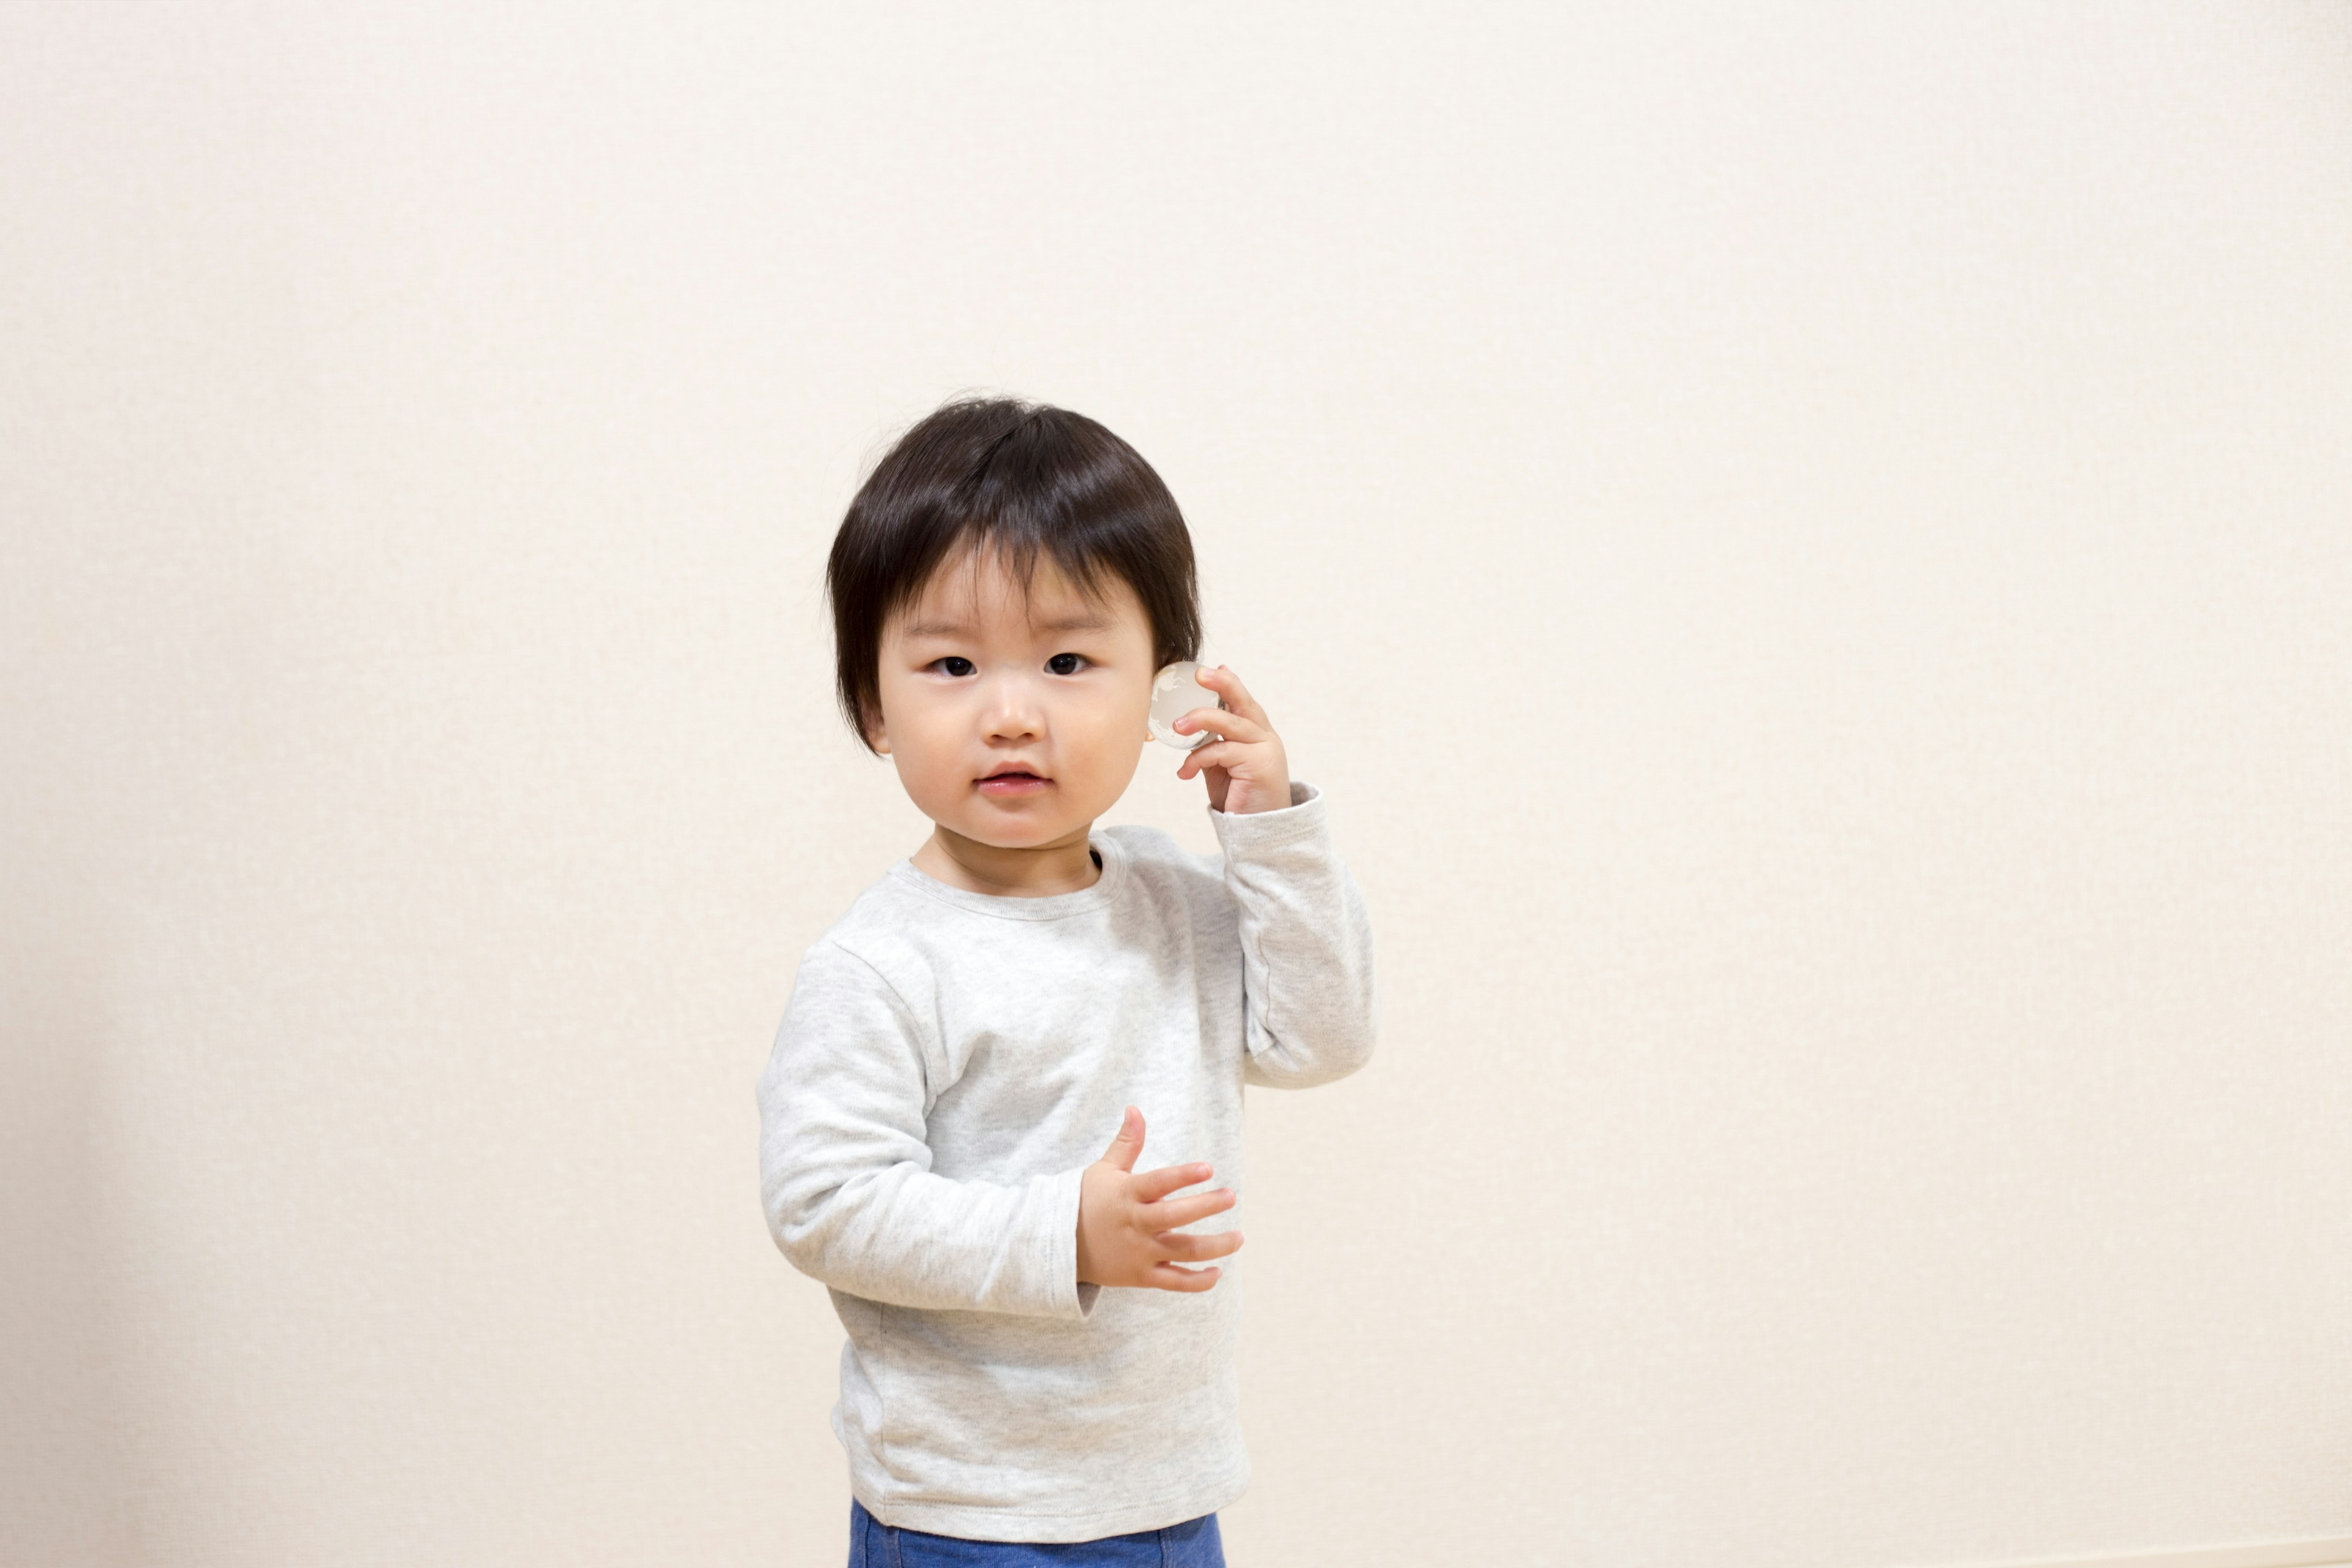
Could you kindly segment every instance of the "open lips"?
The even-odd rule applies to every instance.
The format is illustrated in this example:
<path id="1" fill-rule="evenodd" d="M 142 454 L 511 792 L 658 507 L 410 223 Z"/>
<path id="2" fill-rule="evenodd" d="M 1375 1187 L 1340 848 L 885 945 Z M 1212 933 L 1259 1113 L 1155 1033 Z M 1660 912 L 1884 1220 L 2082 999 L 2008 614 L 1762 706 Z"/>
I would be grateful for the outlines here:
<path id="1" fill-rule="evenodd" d="M 1006 763 L 977 781 L 977 787 L 983 793 L 996 797 L 1029 795 L 1041 792 L 1051 785 L 1051 779 L 1030 769 L 1026 764 Z"/>

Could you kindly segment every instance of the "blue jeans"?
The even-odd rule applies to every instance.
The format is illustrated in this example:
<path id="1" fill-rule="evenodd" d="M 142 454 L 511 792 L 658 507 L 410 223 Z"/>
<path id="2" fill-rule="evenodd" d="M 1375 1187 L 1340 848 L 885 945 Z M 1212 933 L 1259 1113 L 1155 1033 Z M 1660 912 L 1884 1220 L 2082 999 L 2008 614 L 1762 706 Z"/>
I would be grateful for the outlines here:
<path id="1" fill-rule="evenodd" d="M 1172 1526 L 1076 1542 L 1038 1543 L 992 1542 L 936 1534 L 881 1524 L 853 1497 L 848 1568 L 1225 1568 L 1216 1515 L 1213 1512 Z"/>

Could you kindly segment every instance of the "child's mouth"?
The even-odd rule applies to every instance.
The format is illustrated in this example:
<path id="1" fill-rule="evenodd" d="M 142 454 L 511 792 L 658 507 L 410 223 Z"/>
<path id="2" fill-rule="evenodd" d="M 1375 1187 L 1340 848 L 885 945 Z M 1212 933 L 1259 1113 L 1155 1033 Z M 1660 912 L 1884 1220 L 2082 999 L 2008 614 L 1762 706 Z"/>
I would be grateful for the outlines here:
<path id="1" fill-rule="evenodd" d="M 1035 793 L 1050 785 L 1050 780 L 1024 772 L 1017 772 L 992 775 L 977 781 L 980 791 L 993 795 L 1016 795 Z"/>

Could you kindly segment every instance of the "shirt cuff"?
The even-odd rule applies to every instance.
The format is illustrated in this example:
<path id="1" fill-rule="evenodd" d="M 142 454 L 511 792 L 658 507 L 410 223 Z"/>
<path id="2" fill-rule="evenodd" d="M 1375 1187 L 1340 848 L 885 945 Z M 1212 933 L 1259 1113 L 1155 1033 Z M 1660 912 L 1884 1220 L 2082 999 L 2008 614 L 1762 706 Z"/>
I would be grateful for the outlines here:
<path id="1" fill-rule="evenodd" d="M 1054 1226 L 1046 1263 L 1051 1288 L 1052 1315 L 1060 1320 L 1082 1321 L 1092 1318 L 1102 1286 L 1076 1279 L 1076 1230 L 1084 1166 L 1057 1173 L 1049 1179 L 1050 1203 L 1046 1205 Z"/>
<path id="2" fill-rule="evenodd" d="M 1310 783 L 1294 778 L 1289 784 L 1291 804 L 1286 807 L 1255 813 L 1234 814 L 1206 807 L 1222 848 L 1229 852 L 1238 850 L 1243 854 L 1284 844 L 1326 828 L 1328 810 L 1322 792 Z"/>

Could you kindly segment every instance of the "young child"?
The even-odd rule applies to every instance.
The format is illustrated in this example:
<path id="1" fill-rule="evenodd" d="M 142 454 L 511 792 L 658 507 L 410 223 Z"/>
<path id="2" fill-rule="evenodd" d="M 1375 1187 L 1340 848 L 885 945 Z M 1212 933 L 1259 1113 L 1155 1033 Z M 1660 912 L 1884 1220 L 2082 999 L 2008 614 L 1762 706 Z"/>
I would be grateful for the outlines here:
<path id="1" fill-rule="evenodd" d="M 909 428 L 854 498 L 827 570 L 844 714 L 936 827 L 804 953 L 759 1089 L 762 1203 L 775 1244 L 797 1269 L 824 1283 L 847 1333 L 831 1424 L 850 1465 L 852 1563 L 1223 1563 L 1214 1511 L 1244 1493 L 1250 1470 L 1238 1420 L 1236 1255 L 1244 1084 L 1302 1089 L 1363 1067 L 1377 1032 L 1370 931 L 1362 896 L 1333 847 L 1318 788 L 1296 779 L 1265 710 L 1228 668 L 1200 672 L 1223 706 L 1193 709 L 1176 728 L 1217 736 L 1182 757 L 1178 777 L 1202 777 L 1221 855 L 1195 856 L 1153 827 L 1097 825 L 1139 764 L 1155 671 L 1196 656 L 1201 632 L 1192 542 L 1172 496 L 1139 454 L 1098 423 L 1066 410 L 1003 399 L 957 399 Z"/>

